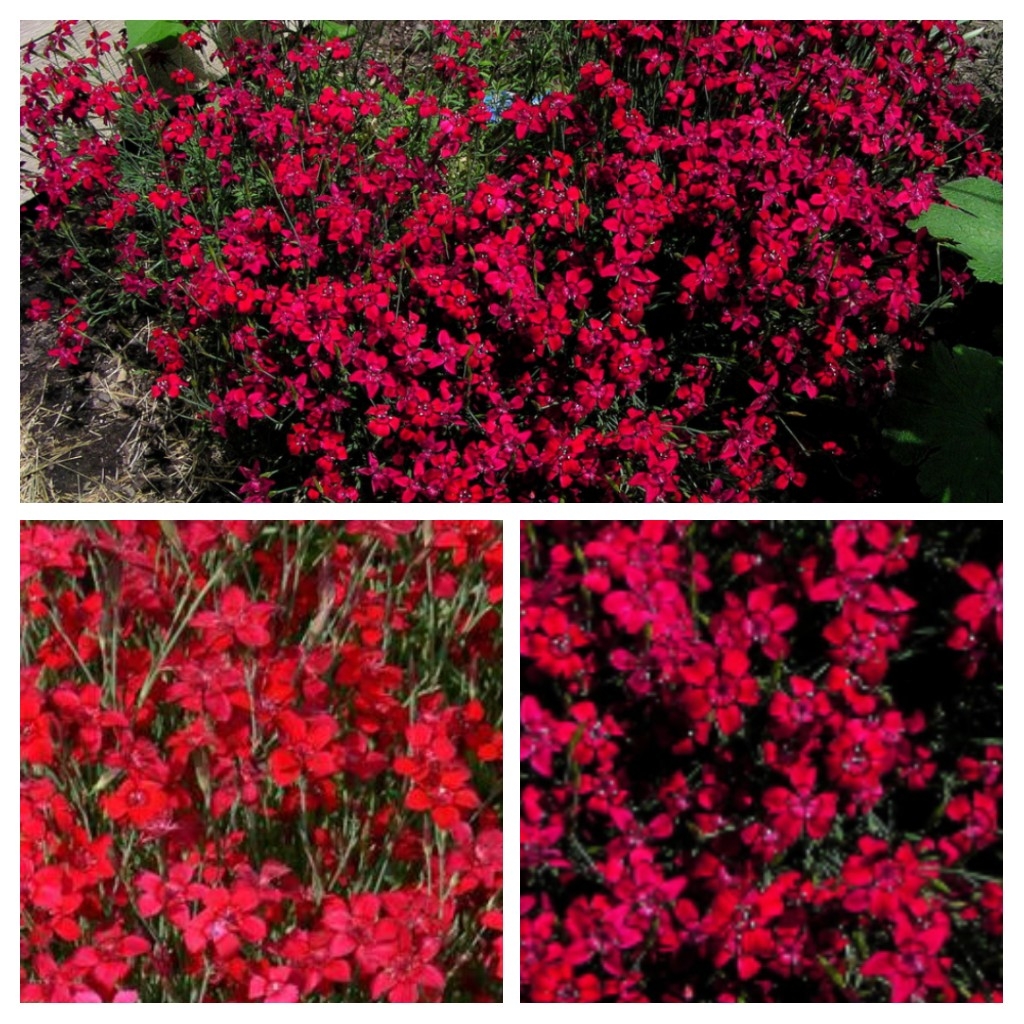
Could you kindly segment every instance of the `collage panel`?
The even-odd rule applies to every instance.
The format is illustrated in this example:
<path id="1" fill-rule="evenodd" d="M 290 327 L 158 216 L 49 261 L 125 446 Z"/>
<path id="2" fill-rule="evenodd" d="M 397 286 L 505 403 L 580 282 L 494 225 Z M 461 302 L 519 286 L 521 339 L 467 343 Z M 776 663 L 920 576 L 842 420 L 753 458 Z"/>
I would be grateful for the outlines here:
<path id="1" fill-rule="evenodd" d="M 21 523 L 21 998 L 23 1002 L 496 1002 L 502 997 L 502 523 L 488 520 L 34 520 Z"/>
<path id="2" fill-rule="evenodd" d="M 584 20 L 23 22 L 22 43 L 22 498 L 41 501 L 306 502 L 1001 502 L 1002 491 L 1002 21 Z"/>
<path id="3" fill-rule="evenodd" d="M 1001 521 L 669 520 L 524 520 L 521 532 L 520 999 L 528 1002 L 1002 1002 L 1003 595 Z"/>

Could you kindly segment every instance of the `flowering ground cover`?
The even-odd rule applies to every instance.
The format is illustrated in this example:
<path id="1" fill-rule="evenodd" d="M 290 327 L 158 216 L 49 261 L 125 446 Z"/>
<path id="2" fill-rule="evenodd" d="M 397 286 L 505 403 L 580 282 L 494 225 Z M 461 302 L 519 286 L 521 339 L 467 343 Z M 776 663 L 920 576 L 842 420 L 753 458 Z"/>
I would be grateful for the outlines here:
<path id="1" fill-rule="evenodd" d="M 501 526 L 487 521 L 212 522 L 36 522 L 21 524 L 21 995 L 30 1002 L 489 1002 L 501 999 L 502 948 Z"/>
<path id="2" fill-rule="evenodd" d="M 978 90 L 960 75 L 972 52 L 954 21 L 586 22 L 435 24 L 414 66 L 393 66 L 357 33 L 344 41 L 323 27 L 262 23 L 244 38 L 203 22 L 180 34 L 185 47 L 206 48 L 203 25 L 217 37 L 226 76 L 201 86 L 186 67 L 173 72 L 170 93 L 150 83 L 159 55 L 124 61 L 126 41 L 96 35 L 74 53 L 66 21 L 34 48 L 53 64 L 25 76 L 22 125 L 39 164 L 24 251 L 24 317 L 51 326 L 51 355 L 70 368 L 88 359 L 97 339 L 138 366 L 150 401 L 166 407 L 163 433 L 222 466 L 243 500 L 649 501 L 872 499 L 913 495 L 913 474 L 891 470 L 877 419 L 929 342 L 920 311 L 962 301 L 972 279 L 961 256 L 935 260 L 935 241 L 910 224 L 940 198 L 939 185 L 963 177 L 1001 178 L 1001 158 L 988 149 L 977 125 Z M 1002 438 L 997 416 L 984 414 L 982 428 Z"/>
<path id="3" fill-rule="evenodd" d="M 1002 524 L 910 521 L 525 522 L 522 530 L 521 869 L 521 983 L 524 1002 L 1002 1002 Z"/>

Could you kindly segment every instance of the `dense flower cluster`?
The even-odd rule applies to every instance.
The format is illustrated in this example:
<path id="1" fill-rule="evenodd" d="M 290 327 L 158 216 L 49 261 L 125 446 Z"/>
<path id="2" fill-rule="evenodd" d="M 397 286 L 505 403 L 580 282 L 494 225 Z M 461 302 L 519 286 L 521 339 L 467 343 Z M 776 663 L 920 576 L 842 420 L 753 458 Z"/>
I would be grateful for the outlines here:
<path id="1" fill-rule="evenodd" d="M 348 43 L 280 33 L 268 40 L 237 40 L 223 56 L 229 74 L 202 91 L 166 97 L 130 66 L 109 82 L 95 72 L 119 41 L 94 36 L 80 58 L 66 51 L 70 23 L 62 22 L 45 47 L 54 64 L 25 77 L 22 120 L 39 160 L 37 231 L 61 241 L 46 270 L 72 283 L 99 269 L 155 326 L 148 345 L 158 367 L 153 393 L 186 404 L 242 451 L 245 498 L 432 500 L 775 500 L 801 487 L 811 496 L 873 497 L 865 414 L 889 393 L 900 352 L 921 347 L 910 324 L 928 262 L 927 245 L 905 226 L 933 202 L 943 173 L 1001 176 L 1000 162 L 964 124 L 978 93 L 956 79 L 956 61 L 968 52 L 954 22 L 625 22 L 576 24 L 576 65 L 541 95 L 514 95 L 472 63 L 483 43 L 449 22 L 436 23 L 435 92 L 409 86 L 379 59 L 354 68 Z M 58 324 L 57 359 L 74 364 L 86 343 L 94 314 L 76 293 L 60 307 L 36 298 L 25 313 Z M 966 278 L 946 268 L 947 283 L 960 290 Z"/>
<path id="2" fill-rule="evenodd" d="M 827 1002 L 1002 1001 L 1002 941 L 1002 634 L 1001 525 L 897 521 L 794 522 L 688 521 L 629 523 L 524 523 L 522 539 L 521 866 L 521 972 L 523 1000 L 537 1002 Z"/>
<path id="3" fill-rule="evenodd" d="M 500 998 L 502 861 L 500 616 L 501 524 L 479 521 L 305 523 L 120 521 L 107 523 L 27 523 L 22 525 L 21 816 L 21 989 L 23 1002 L 108 1002 L 493 1001 Z"/>

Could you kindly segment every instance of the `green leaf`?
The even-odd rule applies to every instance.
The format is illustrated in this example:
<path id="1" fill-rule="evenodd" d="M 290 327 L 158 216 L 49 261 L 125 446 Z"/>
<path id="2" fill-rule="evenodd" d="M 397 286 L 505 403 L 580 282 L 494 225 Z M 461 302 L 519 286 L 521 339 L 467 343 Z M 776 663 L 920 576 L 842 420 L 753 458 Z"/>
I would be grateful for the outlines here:
<path id="1" fill-rule="evenodd" d="M 994 502 L 1002 501 L 1002 361 L 987 352 L 965 346 L 956 346 L 951 350 L 937 343 L 930 351 L 923 365 L 903 372 L 897 378 L 897 397 L 890 411 L 884 435 L 890 440 L 892 457 L 905 465 L 919 465 L 918 482 L 924 495 L 931 501 Z"/>
<path id="2" fill-rule="evenodd" d="M 119 768 L 106 770 L 92 787 L 89 792 L 92 797 L 106 789 L 123 771 L 123 770 Z"/>
<path id="3" fill-rule="evenodd" d="M 343 40 L 350 38 L 356 34 L 357 30 L 355 26 L 351 24 L 344 24 L 333 21 L 313 21 L 311 24 L 321 33 L 322 39 L 327 40 L 337 38 Z"/>
<path id="4" fill-rule="evenodd" d="M 940 193 L 949 205 L 934 204 L 921 216 L 908 223 L 914 231 L 924 226 L 935 238 L 942 240 L 967 257 L 969 267 L 978 281 L 1003 283 L 1002 236 L 1003 189 L 1001 184 L 984 177 L 955 181 L 940 188 Z"/>
<path id="5" fill-rule="evenodd" d="M 165 46 L 173 41 L 188 30 L 187 26 L 179 21 L 153 20 L 126 20 L 128 48 L 132 50 L 152 45 Z"/>
<path id="6" fill-rule="evenodd" d="M 914 431 L 907 429 L 898 429 L 892 428 L 886 431 L 886 435 L 894 444 L 907 445 L 922 445 L 927 442 Z"/>

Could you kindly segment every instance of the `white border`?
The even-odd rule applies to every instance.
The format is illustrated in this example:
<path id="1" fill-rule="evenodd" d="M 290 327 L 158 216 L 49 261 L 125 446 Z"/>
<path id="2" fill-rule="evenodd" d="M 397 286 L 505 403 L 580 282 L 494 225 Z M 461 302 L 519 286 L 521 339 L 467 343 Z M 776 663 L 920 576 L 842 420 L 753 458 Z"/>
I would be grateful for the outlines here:
<path id="1" fill-rule="evenodd" d="M 176 519 L 231 518 L 237 519 L 458 518 L 501 519 L 504 524 L 505 675 L 504 728 L 506 735 L 517 733 L 519 664 L 517 651 L 519 526 L 520 519 L 566 519 L 759 518 L 759 506 L 559 504 L 509 505 L 405 505 L 396 503 L 337 506 L 312 504 L 279 506 L 283 511 L 270 516 L 267 505 L 181 505 L 168 503 L 139 506 L 117 504 L 19 505 L 19 519 L 105 518 Z M 1012 461 L 1004 492 L 1010 528 L 1004 538 L 1010 570 L 1007 577 L 1007 679 L 1005 744 L 1012 748 L 1020 735 L 1021 696 L 1020 661 L 1014 639 L 1017 620 L 1016 580 L 1022 564 L 1017 526 L 1021 496 L 1020 478 Z M 551 16 L 601 18 L 627 14 L 622 3 L 595 0 L 588 4 L 506 4 L 482 12 L 479 4 L 377 4 L 371 13 L 379 17 L 481 16 Z M 908 505 L 878 504 L 867 510 L 863 504 L 783 504 L 772 519 L 900 518 L 919 511 L 929 519 L 1003 519 L 1003 505 Z M 506 819 L 505 884 L 506 1004 L 518 1004 L 518 832 L 510 811 L 518 802 L 519 785 L 517 763 L 507 749 L 504 768 Z M 19 501 L 19 470 L 14 439 L 20 430 L 13 365 L 0 376 L 0 415 L 7 444 L 0 446 L 0 466 L 8 466 L 1 478 L 9 499 L 0 506 L 10 511 Z M 14 974 L 14 844 L 12 839 L 2 849 L 6 885 L 2 905 L 8 928 L 3 934 L 3 971 L 0 1004 L 13 1007 L 19 1000 Z M 14 581 L 19 576 L 14 522 L 0 524 L 0 556 L 8 583 L 4 605 L 3 627 L 12 668 L 20 638 L 16 633 L 20 601 L 14 598 Z M 1006 762 L 1005 842 L 1011 863 L 1019 852 L 1020 772 L 1013 752 Z M 412 1016 L 426 1024 L 452 1019 L 452 1004 L 420 1005 L 416 1010 L 372 1004 L 351 1004 L 345 1013 L 366 1021 L 366 1014 Z M 1020 934 L 1021 887 L 1011 879 L 1006 894 L 1004 955 L 1010 964 L 1024 962 Z M 12 159 L 12 187 L 3 252 L 6 280 L 21 274 L 17 261 Z M 535 1010 L 539 1020 L 554 1020 L 554 1013 L 576 1015 L 601 1024 L 618 1014 L 606 1005 L 592 1005 L 580 1010 L 563 1010 L 541 1004 Z M 1008 310 L 1006 337 L 1011 339 L 1008 369 L 1014 385 L 1021 381 L 1019 366 L 1020 313 L 1012 302 Z M 909 3 L 899 14 L 934 17 L 964 15 L 964 6 L 937 2 L 927 5 Z M 1007 267 L 1014 271 L 1019 233 L 1011 228 L 1021 206 L 1013 187 L 1008 197 Z M 1012 55 L 1021 19 L 1006 15 L 1008 4 L 994 3 L 985 13 L 1002 18 Z M 19 1018 L 32 1021 L 55 1020 L 60 1012 L 54 1005 L 20 1004 Z M 1024 404 L 1019 400 L 1006 408 L 1007 437 L 1017 439 Z M 18 716 L 8 713 L 8 760 L 13 765 L 2 777 L 16 780 L 14 731 Z M 764 17 L 763 6 L 740 1 L 724 12 L 734 17 Z M 253 5 L 213 4 L 222 17 L 253 17 Z M 2 820 L 12 823 L 17 812 L 13 782 L 1 789 L 5 808 Z M 307 3 L 301 10 L 308 17 L 338 17 L 338 7 Z M 693 1003 L 685 1012 L 689 1020 L 708 1021 L 718 1008 Z M 820 5 L 786 4 L 780 13 L 821 17 Z M 1017 65 L 1011 58 L 1005 64 L 1006 90 L 1011 97 L 1018 93 Z M 1004 150 L 1007 167 L 1016 167 L 1017 135 L 1008 131 Z M 667 3 L 641 5 L 639 14 L 657 16 L 669 13 Z M 1017 1001 L 1019 987 L 1011 970 L 1006 979 L 1006 993 L 1011 1004 Z M 864 18 L 884 14 L 884 4 L 866 3 L 859 12 Z M 82 1005 L 75 1013 L 89 1016 L 109 1013 L 105 1005 Z M 13 324 L 14 289 L 5 289 L 2 298 Z M 7 124 L 13 125 L 14 89 L 10 83 Z M 103 14 L 130 13 L 128 5 L 115 3 Z M 468 1020 L 478 1009 L 454 1010 L 454 1017 Z M 256 1009 L 276 1019 L 292 1010 Z M 655 1017 L 680 1012 L 651 1009 L 644 1012 Z M 507 1021 L 515 1011 L 498 1009 L 492 1011 Z M 152 1004 L 125 1004 L 123 1014 L 139 1013 L 129 1007 Z M 939 1015 L 953 1014 L 953 1006 L 938 1009 Z M 808 1020 L 812 1011 L 805 1009 L 795 1014 Z M 885 1011 L 923 1014 L 932 1010 Z M 174 1016 L 182 1011 L 166 1010 L 156 1012 Z M 4 17 L 11 31 L 14 19 Z"/>

